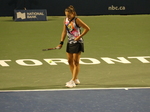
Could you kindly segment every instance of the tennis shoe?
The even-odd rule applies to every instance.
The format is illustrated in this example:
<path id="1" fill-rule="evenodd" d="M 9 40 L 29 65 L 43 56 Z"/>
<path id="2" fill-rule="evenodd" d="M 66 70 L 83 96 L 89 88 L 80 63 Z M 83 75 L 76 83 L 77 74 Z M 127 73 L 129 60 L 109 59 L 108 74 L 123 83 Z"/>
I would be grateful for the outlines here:
<path id="1" fill-rule="evenodd" d="M 74 81 L 76 85 L 80 84 L 80 83 L 79 79 L 75 79 L 75 81 Z"/>
<path id="2" fill-rule="evenodd" d="M 69 84 L 69 83 L 71 80 L 68 82 L 66 82 L 66 85 Z"/>
<path id="3" fill-rule="evenodd" d="M 70 81 L 66 83 L 66 87 L 73 88 L 71 87 L 76 87 L 76 85 L 74 81 L 72 80 L 70 80 Z"/>

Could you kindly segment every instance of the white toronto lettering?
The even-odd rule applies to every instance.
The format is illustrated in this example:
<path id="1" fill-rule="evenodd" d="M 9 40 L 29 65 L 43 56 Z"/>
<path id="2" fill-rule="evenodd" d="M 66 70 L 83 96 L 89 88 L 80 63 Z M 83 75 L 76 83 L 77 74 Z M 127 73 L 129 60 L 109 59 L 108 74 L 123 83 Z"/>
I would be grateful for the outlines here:
<path id="1" fill-rule="evenodd" d="M 44 59 L 48 64 L 53 65 L 57 65 L 57 63 L 63 63 L 67 65 L 68 65 L 68 60 L 66 59 L 55 58 L 52 58 L 48 59 Z"/>
<path id="2" fill-rule="evenodd" d="M 85 65 L 86 64 L 87 65 L 100 64 L 100 61 L 94 58 L 80 58 L 80 64 L 84 64 Z M 89 61 L 90 59 L 90 62 L 84 62 L 81 60 L 88 60 Z"/>
<path id="3" fill-rule="evenodd" d="M 18 59 L 20 60 L 16 60 L 16 63 L 20 64 L 18 65 L 27 66 L 39 66 L 43 64 L 43 63 L 38 60 L 32 59 Z M 31 63 L 26 63 L 29 62 Z"/>
<path id="4" fill-rule="evenodd" d="M 35 59 L 19 59 L 15 61 L 17 62 L 16 63 L 22 66 L 39 66 L 44 64 L 40 61 Z M 102 60 L 107 63 L 110 64 L 122 63 L 123 64 L 130 64 L 131 62 L 125 58 L 123 57 L 117 57 L 116 59 L 108 57 L 100 57 L 101 59 Z M 59 58 L 49 58 L 47 59 L 42 59 L 45 61 L 50 65 L 57 65 L 61 63 L 67 65 L 68 65 L 68 61 L 67 59 Z M 93 58 L 80 58 L 80 62 L 79 63 L 83 65 L 94 65 L 102 63 L 97 59 Z M 150 56 L 134 56 L 132 57 L 126 57 L 129 59 L 135 59 L 143 63 L 150 63 Z M 8 67 L 10 66 L 8 62 L 10 62 L 13 60 L 0 60 L 0 66 L 4 67 Z"/>
<path id="5" fill-rule="evenodd" d="M 110 58 L 108 57 L 102 57 L 101 59 L 105 61 L 106 63 L 111 64 L 116 64 L 113 62 L 117 62 L 127 64 L 132 63 L 123 57 L 116 57 L 120 60 Z"/>
<path id="6" fill-rule="evenodd" d="M 4 67 L 8 67 L 9 65 L 5 62 L 12 61 L 10 60 L 0 60 L 0 65 Z"/>
<path id="7" fill-rule="evenodd" d="M 150 58 L 150 56 L 139 56 L 135 57 L 129 57 L 127 58 L 133 59 L 137 59 L 143 63 L 150 63 L 150 61 L 149 61 L 144 58 Z"/>

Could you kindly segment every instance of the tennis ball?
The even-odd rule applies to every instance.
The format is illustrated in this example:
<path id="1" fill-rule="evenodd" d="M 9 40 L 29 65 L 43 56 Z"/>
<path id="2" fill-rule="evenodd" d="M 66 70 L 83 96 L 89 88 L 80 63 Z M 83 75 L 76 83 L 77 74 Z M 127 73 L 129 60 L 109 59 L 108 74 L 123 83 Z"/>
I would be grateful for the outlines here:
<path id="1" fill-rule="evenodd" d="M 52 60 L 49 60 L 49 63 L 52 63 Z"/>

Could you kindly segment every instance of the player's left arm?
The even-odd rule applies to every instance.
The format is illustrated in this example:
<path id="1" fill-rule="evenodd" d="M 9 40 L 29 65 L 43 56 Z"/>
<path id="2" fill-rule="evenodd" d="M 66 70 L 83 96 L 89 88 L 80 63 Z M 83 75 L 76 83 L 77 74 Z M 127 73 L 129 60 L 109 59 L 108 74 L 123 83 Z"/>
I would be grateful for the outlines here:
<path id="1" fill-rule="evenodd" d="M 80 37 L 79 35 L 76 39 L 75 37 L 76 42 L 78 40 L 86 34 L 90 29 L 88 25 L 84 23 L 81 19 L 77 18 L 76 21 L 76 22 L 78 26 L 83 28 L 84 29 L 82 33 L 80 35 Z"/>

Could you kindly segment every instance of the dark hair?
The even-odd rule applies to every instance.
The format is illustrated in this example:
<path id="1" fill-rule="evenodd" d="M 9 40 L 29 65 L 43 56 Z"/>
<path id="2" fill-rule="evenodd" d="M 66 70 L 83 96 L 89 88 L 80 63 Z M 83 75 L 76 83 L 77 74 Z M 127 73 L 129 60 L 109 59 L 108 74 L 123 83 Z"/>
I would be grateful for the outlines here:
<path id="1" fill-rule="evenodd" d="M 76 17 L 77 15 L 77 14 L 74 7 L 71 5 L 65 9 L 65 12 L 74 13 Z"/>

